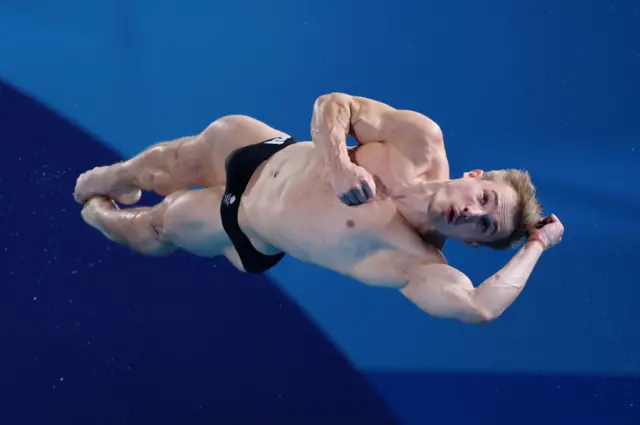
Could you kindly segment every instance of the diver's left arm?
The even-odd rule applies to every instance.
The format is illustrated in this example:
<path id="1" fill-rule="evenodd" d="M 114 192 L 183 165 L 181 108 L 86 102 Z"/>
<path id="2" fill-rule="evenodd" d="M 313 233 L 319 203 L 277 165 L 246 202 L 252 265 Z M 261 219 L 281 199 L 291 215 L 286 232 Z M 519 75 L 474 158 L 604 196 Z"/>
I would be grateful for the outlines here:
<path id="1" fill-rule="evenodd" d="M 525 244 L 504 267 L 477 287 L 475 287 L 467 276 L 454 268 L 444 264 L 419 265 L 412 270 L 409 282 L 401 291 L 411 301 L 426 312 L 437 317 L 457 319 L 466 323 L 483 323 L 495 320 L 513 303 L 523 290 L 534 268 L 543 252 L 561 240 L 564 230 L 562 224 L 554 214 L 546 219 L 544 226 L 531 235 Z"/>

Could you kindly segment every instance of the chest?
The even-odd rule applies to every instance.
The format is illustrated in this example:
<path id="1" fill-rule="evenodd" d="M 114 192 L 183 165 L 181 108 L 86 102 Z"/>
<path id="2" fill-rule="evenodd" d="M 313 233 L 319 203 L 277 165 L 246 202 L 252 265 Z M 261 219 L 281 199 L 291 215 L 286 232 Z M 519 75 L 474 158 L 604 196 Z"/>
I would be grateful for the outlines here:
<path id="1" fill-rule="evenodd" d="M 347 206 L 341 203 L 332 190 L 326 166 L 313 150 L 313 145 L 302 144 L 287 149 L 267 163 L 261 171 L 252 188 L 246 192 L 242 199 L 240 220 L 242 225 L 268 244 L 300 260 L 316 264 L 349 275 L 361 265 L 381 255 L 405 255 L 412 258 L 430 259 L 434 254 L 397 211 L 391 199 L 386 198 L 383 187 L 374 201 L 355 207 Z"/>
<path id="2" fill-rule="evenodd" d="M 446 152 L 442 150 L 432 149 L 430 156 L 420 159 L 408 158 L 399 151 L 393 145 L 380 143 L 371 143 L 350 149 L 349 155 L 352 162 L 363 167 L 372 173 L 382 185 L 382 191 L 391 194 L 398 188 L 412 183 L 417 179 L 424 179 L 430 181 L 450 179 L 450 172 Z"/>
<path id="3" fill-rule="evenodd" d="M 387 201 L 380 200 L 354 207 L 347 206 L 341 203 L 333 193 L 329 184 L 311 173 L 306 173 L 294 179 L 290 179 L 284 184 L 271 183 L 253 199 L 243 200 L 247 218 L 252 226 L 265 240 L 296 258 L 326 266 L 330 264 L 334 270 L 353 263 L 388 245 L 380 236 L 380 230 L 394 219 L 395 207 Z"/>

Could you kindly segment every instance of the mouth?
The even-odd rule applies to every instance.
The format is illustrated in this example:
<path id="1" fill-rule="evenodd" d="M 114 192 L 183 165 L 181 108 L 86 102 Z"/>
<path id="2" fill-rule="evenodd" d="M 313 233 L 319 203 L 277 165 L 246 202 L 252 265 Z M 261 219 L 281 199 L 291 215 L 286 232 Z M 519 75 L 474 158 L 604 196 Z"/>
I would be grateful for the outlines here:
<path id="1" fill-rule="evenodd" d="M 459 211 L 454 205 L 450 205 L 447 209 L 445 213 L 446 222 L 449 224 L 455 224 L 460 214 L 459 215 Z"/>

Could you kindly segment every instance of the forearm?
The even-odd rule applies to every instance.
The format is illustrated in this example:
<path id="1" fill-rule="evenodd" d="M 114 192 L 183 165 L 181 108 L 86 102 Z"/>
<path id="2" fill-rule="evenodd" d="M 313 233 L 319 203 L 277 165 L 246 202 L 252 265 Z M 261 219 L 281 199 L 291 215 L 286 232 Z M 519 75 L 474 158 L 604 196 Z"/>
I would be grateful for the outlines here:
<path id="1" fill-rule="evenodd" d="M 348 153 L 346 142 L 346 135 L 342 135 L 340 131 L 331 130 L 326 132 L 322 131 L 312 132 L 313 137 L 312 138 L 317 150 L 324 159 L 330 170 L 339 170 L 347 168 L 351 162 Z"/>
<path id="2" fill-rule="evenodd" d="M 489 318 L 497 318 L 511 305 L 523 290 L 535 266 L 544 250 L 541 244 L 536 241 L 531 241 L 526 243 L 506 265 L 499 271 L 474 289 L 473 298 L 473 302 L 478 309 L 486 313 Z"/>
<path id="3" fill-rule="evenodd" d="M 314 104 L 311 126 L 311 131 L 312 139 L 316 147 L 327 163 L 333 169 L 345 167 L 350 163 L 346 141 L 351 123 L 351 97 L 343 94 L 330 94 L 319 97 Z"/>

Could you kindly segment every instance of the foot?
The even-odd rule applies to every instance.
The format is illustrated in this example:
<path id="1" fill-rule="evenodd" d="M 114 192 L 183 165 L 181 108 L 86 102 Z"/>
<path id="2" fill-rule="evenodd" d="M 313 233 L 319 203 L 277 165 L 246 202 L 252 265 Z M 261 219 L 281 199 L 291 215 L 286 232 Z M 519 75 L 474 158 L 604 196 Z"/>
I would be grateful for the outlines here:
<path id="1" fill-rule="evenodd" d="M 83 219 L 87 224 L 103 233 L 108 239 L 117 242 L 111 234 L 107 230 L 103 223 L 103 215 L 106 211 L 119 209 L 114 203 L 114 202 L 107 198 L 97 196 L 91 198 L 85 203 L 81 213 Z"/>
<path id="2" fill-rule="evenodd" d="M 83 204 L 91 198 L 95 196 L 102 196 L 116 200 L 119 203 L 126 205 L 132 205 L 138 202 L 141 196 L 141 190 L 133 185 L 125 184 L 118 179 L 117 169 L 117 165 L 111 166 L 96 167 L 80 175 L 76 182 L 74 193 L 74 197 L 77 202 Z"/>

